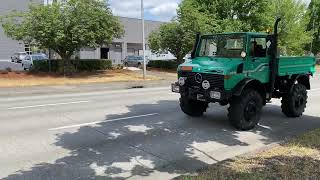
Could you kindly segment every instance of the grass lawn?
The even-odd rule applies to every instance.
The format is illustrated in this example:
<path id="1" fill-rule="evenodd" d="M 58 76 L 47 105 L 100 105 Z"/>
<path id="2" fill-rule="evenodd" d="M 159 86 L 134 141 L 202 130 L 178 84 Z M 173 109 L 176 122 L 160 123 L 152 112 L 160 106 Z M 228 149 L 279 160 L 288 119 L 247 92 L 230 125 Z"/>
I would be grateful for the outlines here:
<path id="1" fill-rule="evenodd" d="M 62 75 L 43 73 L 39 73 L 15 72 L 0 72 L 0 87 L 23 87 L 45 85 L 58 85 L 77 84 L 100 83 L 114 82 L 135 81 L 143 81 L 142 74 L 143 73 L 139 73 L 125 70 L 112 70 L 103 72 L 95 73 L 81 73 L 74 75 L 70 77 L 65 77 Z M 162 78 L 154 76 L 148 76 L 146 80 L 158 80 Z"/>
<path id="2" fill-rule="evenodd" d="M 320 128 L 302 135 L 294 138 L 283 144 L 264 151 L 258 152 L 256 154 L 252 155 L 243 156 L 228 160 L 209 166 L 207 169 L 201 170 L 197 176 L 182 176 L 177 179 L 184 179 L 188 180 L 195 179 L 228 179 L 232 180 L 237 179 L 241 180 L 272 179 L 284 179 L 288 180 L 299 179 L 320 179 Z"/>

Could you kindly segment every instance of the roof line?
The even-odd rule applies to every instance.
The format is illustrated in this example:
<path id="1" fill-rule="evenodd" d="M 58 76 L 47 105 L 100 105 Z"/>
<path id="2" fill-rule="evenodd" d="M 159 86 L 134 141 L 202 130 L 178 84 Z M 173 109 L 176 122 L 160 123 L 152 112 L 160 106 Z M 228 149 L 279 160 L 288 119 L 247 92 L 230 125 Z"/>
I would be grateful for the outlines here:
<path id="1" fill-rule="evenodd" d="M 137 20 L 141 20 L 141 18 L 128 17 L 122 16 L 115 16 L 121 18 L 133 19 Z M 145 19 L 145 21 L 154 22 L 165 23 L 169 23 L 165 21 L 160 21 L 152 20 Z"/>

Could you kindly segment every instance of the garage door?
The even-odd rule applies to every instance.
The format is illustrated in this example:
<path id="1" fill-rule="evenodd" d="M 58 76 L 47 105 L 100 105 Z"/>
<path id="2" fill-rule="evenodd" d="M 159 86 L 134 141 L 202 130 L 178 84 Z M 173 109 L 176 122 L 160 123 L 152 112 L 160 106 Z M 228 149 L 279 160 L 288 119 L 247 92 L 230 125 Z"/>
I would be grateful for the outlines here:
<path id="1" fill-rule="evenodd" d="M 127 52 L 128 56 L 132 56 L 136 54 L 134 54 L 134 49 L 128 49 Z"/>
<path id="2" fill-rule="evenodd" d="M 114 64 L 121 64 L 122 53 L 121 49 L 114 49 L 112 53 L 112 55 L 111 59 L 112 59 Z"/>

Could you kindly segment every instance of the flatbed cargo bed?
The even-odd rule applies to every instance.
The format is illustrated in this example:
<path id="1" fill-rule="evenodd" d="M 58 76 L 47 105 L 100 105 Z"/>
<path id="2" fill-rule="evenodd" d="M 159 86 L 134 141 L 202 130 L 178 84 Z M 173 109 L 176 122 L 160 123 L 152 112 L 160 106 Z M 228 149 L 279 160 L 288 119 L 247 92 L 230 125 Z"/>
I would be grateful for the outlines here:
<path id="1" fill-rule="evenodd" d="M 314 74 L 316 70 L 315 67 L 316 61 L 315 57 L 309 56 L 304 56 L 302 57 L 280 57 L 279 60 L 279 67 L 278 76 L 282 76 L 298 74 L 302 74 L 309 73 Z"/>

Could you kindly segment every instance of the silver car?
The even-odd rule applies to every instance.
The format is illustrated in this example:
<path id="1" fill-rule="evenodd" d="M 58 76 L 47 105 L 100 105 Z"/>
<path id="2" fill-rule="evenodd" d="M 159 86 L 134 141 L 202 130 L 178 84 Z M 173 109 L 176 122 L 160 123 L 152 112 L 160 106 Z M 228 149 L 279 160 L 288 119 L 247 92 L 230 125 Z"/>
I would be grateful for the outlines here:
<path id="1" fill-rule="evenodd" d="M 34 54 L 32 55 L 27 55 L 22 62 L 22 66 L 24 70 L 30 70 L 32 68 L 34 61 L 48 60 L 48 57 L 44 54 Z"/>
<path id="2" fill-rule="evenodd" d="M 28 55 L 27 52 L 16 52 L 18 53 L 14 53 L 14 54 L 11 58 L 11 62 L 20 63 L 24 60 L 24 58 Z"/>
<path id="3" fill-rule="evenodd" d="M 142 68 L 143 66 L 143 56 L 127 56 L 123 62 L 124 66 L 127 67 L 135 67 Z M 148 64 L 148 60 L 146 58 L 146 64 Z"/>

